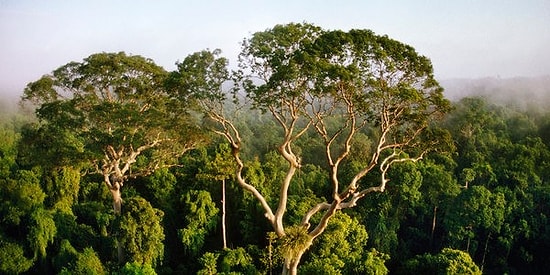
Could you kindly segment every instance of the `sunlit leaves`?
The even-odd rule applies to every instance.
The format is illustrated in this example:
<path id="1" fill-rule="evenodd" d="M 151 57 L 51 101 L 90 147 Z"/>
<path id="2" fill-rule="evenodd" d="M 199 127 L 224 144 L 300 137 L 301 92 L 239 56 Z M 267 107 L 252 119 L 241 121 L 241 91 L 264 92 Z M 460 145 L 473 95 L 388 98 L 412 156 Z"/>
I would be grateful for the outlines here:
<path id="1" fill-rule="evenodd" d="M 227 59 L 220 57 L 221 50 L 210 51 L 207 50 L 194 53 L 188 56 L 182 61 L 176 63 L 178 70 L 171 73 L 167 82 L 168 89 L 175 91 L 177 97 L 184 105 L 187 100 L 199 99 L 203 102 L 208 102 L 212 103 L 218 101 L 224 102 L 226 96 L 222 89 L 222 85 L 230 79 L 229 71 L 227 67 L 228 63 Z M 209 107 L 208 104 L 202 107 Z"/>
<path id="2" fill-rule="evenodd" d="M 30 213 L 35 209 L 42 207 L 46 195 L 41 188 L 37 177 L 32 171 L 21 170 L 17 172 L 16 179 L 0 179 L 0 186 L 2 202 L 0 204 L 0 211 L 2 215 L 1 221 L 11 225 L 19 225 L 22 218 Z"/>
<path id="3" fill-rule="evenodd" d="M 388 268 L 385 263 L 390 259 L 390 255 L 380 252 L 373 248 L 366 253 L 366 258 L 363 263 L 363 266 L 356 268 L 356 271 L 360 271 L 364 274 L 368 274 L 379 275 L 388 274 L 389 272 Z"/>
<path id="4" fill-rule="evenodd" d="M 252 104 L 262 110 L 267 110 L 277 104 L 277 102 L 290 100 L 294 97 L 300 98 L 305 89 L 307 89 L 307 79 L 301 70 L 301 66 L 293 60 L 294 56 L 303 50 L 303 46 L 311 43 L 323 32 L 319 27 L 309 24 L 288 24 L 286 25 L 277 25 L 271 29 L 253 34 L 251 38 L 244 41 L 240 58 L 240 66 L 244 71 L 246 78 L 244 87 L 248 97 L 253 100 Z"/>
<path id="5" fill-rule="evenodd" d="M 168 169 L 159 169 L 153 173 L 153 174 L 146 178 L 146 183 L 145 188 L 150 196 L 154 198 L 154 200 L 159 202 L 162 208 L 169 207 L 172 202 L 169 198 L 173 192 L 178 180 L 176 178 Z"/>
<path id="6" fill-rule="evenodd" d="M 47 254 L 46 249 L 49 244 L 53 242 L 57 229 L 54 222 L 52 214 L 46 210 L 39 208 L 31 214 L 30 230 L 27 238 L 31 247 L 35 253 L 35 257 L 45 258 Z"/>
<path id="7" fill-rule="evenodd" d="M 154 274 L 153 266 L 163 273 L 192 273 L 203 267 L 199 274 L 230 273 L 259 273 L 254 264 L 270 268 L 281 263 L 281 251 L 290 259 L 307 249 L 300 272 L 315 274 L 386 274 L 389 267 L 392 273 L 436 274 L 479 273 L 472 259 L 485 266 L 486 273 L 543 273 L 548 265 L 550 199 L 548 181 L 550 174 L 547 116 L 491 104 L 482 98 L 468 98 L 456 103 L 442 130 L 433 122 L 450 109 L 434 76 L 429 59 L 418 54 L 411 46 L 367 30 L 324 30 L 314 25 L 290 23 L 261 31 L 244 40 L 235 73 L 218 49 L 196 52 L 177 62 L 175 72 L 168 73 L 150 59 L 119 53 L 101 53 L 67 64 L 26 86 L 24 98 L 37 106 L 38 123 L 21 128 L 0 126 L 0 273 L 83 273 Z M 325 232 L 312 242 L 308 234 L 322 218 L 322 210 L 302 224 L 304 213 L 326 201 L 380 183 L 382 158 L 395 152 L 397 157 L 418 156 L 427 151 L 422 162 L 398 164 L 388 171 L 387 191 L 357 202 L 355 208 L 331 217 Z M 109 190 L 92 185 L 102 179 L 82 173 L 101 169 L 107 152 L 111 161 L 132 164 L 124 176 L 133 195 L 141 195 L 170 214 L 168 219 L 141 198 L 128 199 L 120 217 L 115 218 L 107 210 Z M 259 222 L 267 211 L 248 193 L 241 193 L 236 183 L 234 153 L 241 153 L 243 166 L 240 176 L 264 197 L 268 209 L 283 199 L 280 183 L 290 177 L 281 231 L 269 234 L 267 248 L 265 237 L 270 222 Z M 216 140 L 185 158 L 174 158 L 204 138 L 196 125 L 197 110 L 207 112 L 202 127 L 222 131 L 234 127 L 244 142 L 224 143 Z M 228 182 L 228 231 L 233 249 L 211 252 L 217 240 L 219 180 Z M 127 255 L 127 265 L 114 265 L 113 240 L 106 239 L 109 234 L 116 235 Z M 347 184 L 371 162 L 374 168 L 350 189 L 333 194 L 331 188 Z M 332 178 L 330 168 L 344 151 L 344 159 Z M 237 120 L 213 127 L 216 118 Z M 174 164 L 179 168 L 172 170 L 165 167 L 150 175 L 153 169 Z M 293 153 L 295 163 L 284 157 L 279 152 Z M 447 246 L 466 250 L 470 253 L 448 249 L 432 254 Z M 127 154 L 143 148 L 135 159 Z M 160 262 L 166 246 L 167 261 Z M 288 146 L 277 148 L 286 138 Z M 296 166 L 295 174 L 286 172 Z M 150 178 L 133 179 L 144 174 Z"/>
<path id="8" fill-rule="evenodd" d="M 96 274 L 106 274 L 105 269 L 100 259 L 95 251 L 91 248 L 85 248 L 82 253 L 78 254 L 76 262 L 72 271 L 77 274 L 89 273 L 90 272 Z"/>
<path id="9" fill-rule="evenodd" d="M 151 60 L 137 55 L 129 55 L 122 52 L 92 54 L 81 62 L 71 62 L 53 71 L 53 74 L 29 84 L 25 90 L 24 100 L 30 100 L 38 104 L 37 114 L 42 121 L 39 128 L 29 132 L 28 139 L 38 141 L 45 146 L 44 150 L 49 158 L 56 152 L 62 161 L 55 161 L 56 165 L 64 165 L 85 162 L 107 177 L 112 174 L 119 178 L 150 173 L 159 166 L 169 164 L 173 161 L 174 157 L 182 154 L 194 145 L 199 134 L 193 126 L 193 121 L 188 115 L 186 108 L 176 108 L 172 105 L 173 99 L 165 90 L 166 71 Z M 137 161 L 137 157 L 148 153 L 146 160 L 128 169 Z M 52 139 L 47 138 L 55 135 L 59 137 Z"/>
<path id="10" fill-rule="evenodd" d="M 52 102 L 57 100 L 61 97 L 55 89 L 54 86 L 54 80 L 52 76 L 47 75 L 42 77 L 38 80 L 29 84 L 25 90 L 25 94 L 23 98 L 32 102 L 36 104 L 39 104 L 43 102 Z"/>
<path id="11" fill-rule="evenodd" d="M 128 262 L 121 268 L 119 273 L 117 274 L 124 275 L 133 275 L 137 274 L 144 275 L 155 275 L 157 274 L 150 264 L 143 264 L 136 262 Z"/>
<path id="12" fill-rule="evenodd" d="M 449 236 L 456 244 L 456 248 L 465 248 L 467 239 L 473 238 L 478 230 L 486 230 L 480 232 L 488 232 L 499 233 L 504 220 L 505 208 L 506 201 L 503 194 L 497 192 L 493 193 L 483 186 L 472 186 L 465 190 L 457 196 L 445 220 L 445 224 L 449 232 Z"/>
<path id="13" fill-rule="evenodd" d="M 478 275 L 483 274 L 467 253 L 463 251 L 448 248 L 444 248 L 440 253 L 433 255 L 429 254 L 419 255 L 407 262 L 405 270 L 403 270 L 403 274 L 446 274 L 450 275 L 455 274 L 465 274 Z"/>
<path id="14" fill-rule="evenodd" d="M 200 178 L 218 181 L 224 180 L 232 177 L 234 173 L 236 167 L 230 154 L 230 147 L 226 144 L 220 144 L 216 150 L 215 154 L 212 159 L 208 161 L 205 165 L 205 167 L 201 167 L 200 172 L 197 176 L 197 178 L 202 179 Z"/>
<path id="15" fill-rule="evenodd" d="M 55 258 L 55 263 L 60 270 L 59 274 L 106 274 L 106 270 L 101 261 L 97 253 L 90 247 L 86 248 L 81 252 L 79 252 L 72 246 L 68 240 L 63 240 L 61 243 L 60 253 Z"/>
<path id="16" fill-rule="evenodd" d="M 368 235 L 365 227 L 359 223 L 359 221 L 343 213 L 337 213 L 331 221 L 325 232 L 311 248 L 311 260 L 305 262 L 303 267 L 306 274 L 313 274 L 315 270 L 321 270 L 330 266 L 343 272 L 341 274 L 359 273 L 363 274 L 364 262 L 366 259 L 366 250 Z M 321 273 L 324 274 L 333 274 L 331 273 Z"/>
<path id="17" fill-rule="evenodd" d="M 303 226 L 292 226 L 287 228 L 286 229 L 286 235 L 282 237 L 277 241 L 279 246 L 280 251 L 285 259 L 295 259 L 299 255 L 305 251 L 311 244 L 312 240 L 307 231 Z"/>
<path id="18" fill-rule="evenodd" d="M 195 255 L 202 249 L 208 233 L 216 227 L 217 223 L 217 216 L 219 211 L 208 192 L 201 190 L 191 190 L 182 197 L 182 200 L 188 213 L 185 217 L 185 219 L 187 226 L 183 229 L 179 230 L 180 237 L 186 249 L 191 255 Z"/>
<path id="19" fill-rule="evenodd" d="M 217 261 L 220 255 L 216 253 L 206 252 L 207 253 L 203 254 L 199 261 L 203 268 L 199 271 L 198 270 L 197 274 L 202 275 L 213 275 L 217 273 Z"/>
<path id="20" fill-rule="evenodd" d="M 46 204 L 48 207 L 52 207 L 66 213 L 72 213 L 72 209 L 71 209 L 77 198 L 80 185 L 81 176 L 79 170 L 71 167 L 65 167 L 58 169 L 54 169 L 44 176 L 43 182 L 42 184 L 47 194 Z"/>
<path id="21" fill-rule="evenodd" d="M 223 251 L 221 264 L 220 265 L 220 271 L 228 273 L 237 271 L 238 272 L 242 272 L 248 274 L 252 274 L 256 271 L 252 263 L 252 259 L 250 255 L 241 247 L 234 249 L 226 249 Z"/>
<path id="22" fill-rule="evenodd" d="M 219 252 L 214 253 L 208 252 L 202 255 L 203 256 L 199 260 L 203 268 L 196 273 L 202 275 L 227 274 L 260 274 L 254 265 L 251 255 L 242 247 L 239 247 L 234 249 L 225 249 Z"/>
<path id="23" fill-rule="evenodd" d="M 24 272 L 28 270 L 32 266 L 33 262 L 31 259 L 26 258 L 24 254 L 24 250 L 22 246 L 16 243 L 6 241 L 0 238 L 0 272 L 6 274 L 19 274 Z"/>
<path id="24" fill-rule="evenodd" d="M 163 228 L 161 225 L 162 218 L 164 213 L 161 211 L 152 207 L 150 203 L 139 197 L 132 197 L 126 201 L 125 210 L 119 218 L 118 227 L 119 241 L 122 243 L 129 261 L 144 264 L 156 265 L 162 259 L 164 251 L 164 246 L 163 242 L 165 237 Z"/>

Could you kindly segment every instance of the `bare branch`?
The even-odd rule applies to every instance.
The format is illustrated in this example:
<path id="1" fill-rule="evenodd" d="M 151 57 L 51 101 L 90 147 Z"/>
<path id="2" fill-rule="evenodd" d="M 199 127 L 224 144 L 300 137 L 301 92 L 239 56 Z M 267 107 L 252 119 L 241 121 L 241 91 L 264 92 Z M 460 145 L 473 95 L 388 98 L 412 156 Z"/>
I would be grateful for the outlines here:
<path id="1" fill-rule="evenodd" d="M 243 176 L 244 163 L 240 157 L 241 139 L 238 130 L 232 122 L 227 119 L 224 115 L 213 110 L 210 110 L 207 114 L 211 119 L 218 123 L 223 130 L 214 130 L 214 133 L 221 135 L 229 142 L 232 148 L 232 154 L 237 164 L 236 175 L 238 184 L 244 189 L 252 194 L 260 203 L 265 212 L 266 217 L 274 227 L 276 223 L 274 214 L 266 200 L 260 192 L 252 185 L 248 183 Z M 277 234 L 284 234 L 284 232 L 277 232 Z"/>

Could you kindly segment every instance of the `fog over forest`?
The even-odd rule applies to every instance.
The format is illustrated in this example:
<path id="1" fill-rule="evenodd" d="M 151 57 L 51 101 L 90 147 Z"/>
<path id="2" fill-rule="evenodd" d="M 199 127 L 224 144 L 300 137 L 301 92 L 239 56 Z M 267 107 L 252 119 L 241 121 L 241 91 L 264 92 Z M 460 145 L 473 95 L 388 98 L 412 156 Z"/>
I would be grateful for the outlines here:
<path id="1" fill-rule="evenodd" d="M 493 102 L 508 105 L 512 105 L 523 108 L 531 107 L 535 107 L 543 108 L 549 105 L 550 101 L 550 75 L 534 77 L 494 78 L 496 77 L 471 79 L 452 79 L 440 80 L 441 84 L 445 89 L 445 96 L 450 100 L 455 101 L 465 97 L 478 96 L 482 96 Z"/>
<path id="2" fill-rule="evenodd" d="M 445 97 L 452 101 L 457 101 L 465 97 L 481 96 L 494 103 L 521 108 L 523 110 L 534 108 L 539 111 L 543 111 L 548 106 L 550 106 L 550 75 L 534 77 L 524 77 L 502 78 L 496 77 L 474 78 L 459 78 L 438 80 L 445 90 Z M 17 110 L 18 106 L 19 96 L 23 91 L 13 92 L 5 92 L 0 102 L 0 114 L 4 115 Z"/>
<path id="3" fill-rule="evenodd" d="M 514 275 L 550 273 L 550 16 L 550 0 L 504 1 L 322 1 L 150 1 L 118 0 L 72 1 L 60 0 L 38 1 L 0 0 L 0 173 L 0 274 L 162 274 L 344 275 L 351 274 L 403 275 L 439 274 Z"/>
<path id="4" fill-rule="evenodd" d="M 324 57 L 317 59 L 290 59 L 287 64 L 300 64 L 298 77 L 280 77 L 289 66 L 261 68 L 281 70 L 263 82 L 257 80 L 265 71 L 238 81 L 243 89 L 230 91 L 230 70 L 216 53 L 204 51 L 189 56 L 169 73 L 149 59 L 118 53 L 100 53 L 58 70 L 0 99 L 0 274 L 82 274 L 85 270 L 97 274 L 455 274 L 540 274 L 550 268 L 550 203 L 550 76 L 502 78 L 498 77 L 442 79 L 436 86 L 431 66 L 417 66 L 419 83 L 406 79 L 400 85 L 386 89 L 385 84 L 349 84 L 373 79 L 350 73 L 334 81 L 316 77 L 328 72 Z M 337 194 L 339 183 L 352 182 L 344 193 Z M 318 46 L 338 36 L 317 37 Z M 236 116 L 226 115 L 226 109 L 241 109 Z M 277 199 L 285 210 L 271 211 Z M 396 46 L 398 42 L 379 37 L 380 41 Z M 343 150 L 334 165 L 332 153 Z M 81 94 L 55 94 L 73 89 Z M 366 97 L 354 96 L 358 91 L 370 94 Z M 17 94 L 24 94 L 26 100 L 21 104 Z M 280 88 L 299 84 L 296 90 Z M 269 43 L 246 44 L 261 47 Z M 257 53 L 249 47 L 244 53 Z M 109 79 L 108 86 L 99 80 Z"/>

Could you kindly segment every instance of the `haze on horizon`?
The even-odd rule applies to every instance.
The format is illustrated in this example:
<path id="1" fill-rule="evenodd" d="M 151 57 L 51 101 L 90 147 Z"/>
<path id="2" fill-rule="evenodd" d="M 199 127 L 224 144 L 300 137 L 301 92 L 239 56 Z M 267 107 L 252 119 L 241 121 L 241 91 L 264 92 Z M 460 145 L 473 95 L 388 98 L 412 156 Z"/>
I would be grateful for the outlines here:
<path id="1" fill-rule="evenodd" d="M 444 1 L 426 0 L 412 1 L 402 0 L 387 2 L 382 0 L 366 1 L 354 0 L 334 2 L 324 1 L 254 1 L 250 0 L 228 1 L 165 1 L 127 0 L 65 1 L 61 0 L 39 1 L 0 0 L 0 94 L 3 98 L 19 96 L 27 83 L 34 80 L 71 61 L 79 61 L 93 53 L 122 51 L 147 57 L 169 70 L 175 69 L 174 63 L 191 53 L 205 49 L 220 48 L 234 65 L 243 38 L 276 25 L 292 22 L 308 22 L 326 29 L 369 29 L 413 46 L 417 51 L 431 59 L 437 79 L 497 77 L 532 77 L 550 74 L 550 0 L 486 0 Z"/>

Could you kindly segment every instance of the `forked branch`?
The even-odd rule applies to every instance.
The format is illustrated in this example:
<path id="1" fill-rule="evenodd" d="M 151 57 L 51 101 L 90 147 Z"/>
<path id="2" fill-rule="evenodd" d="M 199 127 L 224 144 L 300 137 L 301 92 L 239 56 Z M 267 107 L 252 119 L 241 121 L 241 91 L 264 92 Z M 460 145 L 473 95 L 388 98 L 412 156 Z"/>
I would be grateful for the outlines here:
<path id="1" fill-rule="evenodd" d="M 240 157 L 241 143 L 241 138 L 237 129 L 233 123 L 226 118 L 223 114 L 217 113 L 211 110 L 206 114 L 220 126 L 221 130 L 214 130 L 214 132 L 222 136 L 231 144 L 232 150 L 232 155 L 237 164 L 236 176 L 238 184 L 244 189 L 252 194 L 260 203 L 265 212 L 265 216 L 273 226 L 276 224 L 275 217 L 271 208 L 261 193 L 252 185 L 247 182 L 243 175 L 244 163 Z"/>

